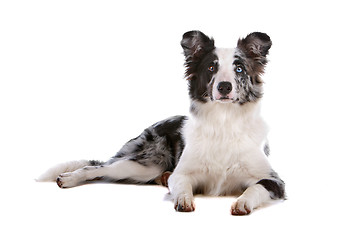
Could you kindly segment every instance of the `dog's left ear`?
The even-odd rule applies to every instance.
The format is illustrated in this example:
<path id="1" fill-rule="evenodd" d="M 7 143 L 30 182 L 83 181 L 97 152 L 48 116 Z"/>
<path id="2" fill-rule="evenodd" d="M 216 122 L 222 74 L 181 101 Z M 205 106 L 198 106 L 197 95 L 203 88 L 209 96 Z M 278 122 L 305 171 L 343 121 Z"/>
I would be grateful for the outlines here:
<path id="1" fill-rule="evenodd" d="M 238 40 L 238 48 L 243 50 L 247 56 L 247 57 L 254 58 L 258 59 L 259 57 L 262 58 L 266 57 L 272 44 L 270 37 L 267 34 L 259 32 L 254 32 L 250 34 L 246 37 L 246 38 Z"/>

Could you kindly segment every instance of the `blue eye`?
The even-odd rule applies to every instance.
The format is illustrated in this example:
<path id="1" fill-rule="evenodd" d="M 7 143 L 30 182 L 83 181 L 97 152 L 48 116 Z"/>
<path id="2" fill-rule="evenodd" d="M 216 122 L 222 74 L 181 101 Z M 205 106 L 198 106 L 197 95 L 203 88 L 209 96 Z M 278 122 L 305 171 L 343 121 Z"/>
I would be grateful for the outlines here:
<path id="1" fill-rule="evenodd" d="M 240 73 L 244 70 L 239 66 L 236 67 L 236 72 L 239 73 Z"/>

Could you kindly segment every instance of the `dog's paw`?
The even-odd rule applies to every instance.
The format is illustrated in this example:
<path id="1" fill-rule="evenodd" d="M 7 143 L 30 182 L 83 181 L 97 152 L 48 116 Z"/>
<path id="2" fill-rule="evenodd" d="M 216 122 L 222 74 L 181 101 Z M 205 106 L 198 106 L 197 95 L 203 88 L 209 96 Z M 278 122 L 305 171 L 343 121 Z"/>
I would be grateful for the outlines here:
<path id="1" fill-rule="evenodd" d="M 61 188 L 69 188 L 74 187 L 78 185 L 82 182 L 82 179 L 80 175 L 79 177 L 79 174 L 72 172 L 67 172 L 69 173 L 64 173 L 58 176 L 58 177 L 56 180 L 57 185 Z"/>
<path id="2" fill-rule="evenodd" d="M 176 211 L 183 212 L 191 212 L 195 210 L 195 206 L 193 197 L 184 194 L 180 196 L 175 199 L 175 205 L 174 207 Z"/>
<path id="3" fill-rule="evenodd" d="M 240 197 L 232 204 L 231 209 L 231 214 L 234 215 L 246 215 L 250 214 L 253 210 L 253 206 L 252 202 L 246 199 L 247 198 L 242 198 Z"/>

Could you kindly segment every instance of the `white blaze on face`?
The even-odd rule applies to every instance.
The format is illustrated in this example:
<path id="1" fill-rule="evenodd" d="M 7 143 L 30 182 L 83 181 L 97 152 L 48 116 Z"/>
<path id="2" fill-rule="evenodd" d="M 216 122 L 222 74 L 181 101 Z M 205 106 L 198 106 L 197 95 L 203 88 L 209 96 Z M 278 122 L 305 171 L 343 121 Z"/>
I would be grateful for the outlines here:
<path id="1" fill-rule="evenodd" d="M 234 69 L 235 68 L 234 64 L 235 48 L 218 48 L 214 51 L 218 58 L 217 62 L 218 66 L 218 70 L 213 77 L 212 96 L 214 100 L 225 102 L 233 102 L 236 98 L 236 84 L 235 79 L 236 75 Z M 225 96 L 225 97 L 219 92 L 218 87 L 220 82 L 227 82 L 231 83 L 232 87 L 232 91 Z"/>

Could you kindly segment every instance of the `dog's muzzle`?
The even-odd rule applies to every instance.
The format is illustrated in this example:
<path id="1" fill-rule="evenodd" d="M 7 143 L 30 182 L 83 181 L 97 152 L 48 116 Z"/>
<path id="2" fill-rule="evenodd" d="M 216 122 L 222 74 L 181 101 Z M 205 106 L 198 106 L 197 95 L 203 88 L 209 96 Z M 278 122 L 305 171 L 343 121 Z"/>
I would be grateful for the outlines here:
<path id="1" fill-rule="evenodd" d="M 232 101 L 234 97 L 233 91 L 233 87 L 231 82 L 227 81 L 220 81 L 216 87 L 216 91 L 214 92 L 214 96 L 215 100 L 219 101 L 224 102 Z"/>

